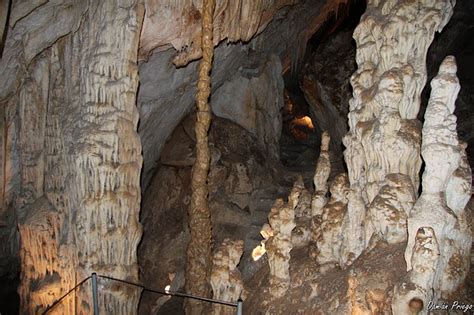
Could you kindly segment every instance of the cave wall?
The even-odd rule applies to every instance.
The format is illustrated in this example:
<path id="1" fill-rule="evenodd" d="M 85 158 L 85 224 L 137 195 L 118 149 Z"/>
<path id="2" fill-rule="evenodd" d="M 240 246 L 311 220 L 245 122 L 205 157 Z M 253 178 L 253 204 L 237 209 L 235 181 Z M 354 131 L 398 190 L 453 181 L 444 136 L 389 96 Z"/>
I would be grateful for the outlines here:
<path id="1" fill-rule="evenodd" d="M 347 0 L 339 1 L 303 1 L 292 6 L 283 6 L 279 11 L 266 10 L 273 15 L 271 21 L 262 17 L 262 23 L 267 26 L 256 34 L 250 43 L 238 43 L 234 44 L 222 42 L 215 49 L 212 76 L 212 95 L 224 95 L 226 88 L 221 92 L 217 91 L 227 83 L 229 73 L 249 78 L 257 75 L 264 69 L 275 72 L 279 69 L 284 72 L 303 58 L 306 44 L 318 27 L 323 24 L 329 14 L 337 11 L 341 3 L 347 3 Z M 139 133 L 142 140 L 144 161 L 144 167 L 141 180 L 143 189 L 147 188 L 166 140 L 185 115 L 191 111 L 194 105 L 196 74 L 196 63 L 189 63 L 186 67 L 174 68 L 172 62 L 177 55 L 174 50 L 167 50 L 171 45 L 160 42 L 152 56 L 140 63 L 139 69 L 141 81 L 137 105 L 140 111 Z M 240 111 L 250 104 L 252 111 L 259 111 L 256 103 L 243 105 L 244 99 L 240 99 L 218 104 L 217 108 L 227 107 L 226 111 L 238 116 L 245 117 L 248 113 Z M 266 127 L 263 131 L 252 130 L 260 134 L 259 138 L 267 137 L 266 143 L 275 143 L 274 137 L 279 137 L 276 125 Z M 177 3 L 179 10 L 188 10 L 189 5 L 185 1 Z M 213 114 L 224 117 L 230 117 L 218 108 Z M 257 1 L 254 6 L 262 8 L 261 4 L 272 1 Z M 182 29 L 182 21 L 178 19 L 177 29 Z M 288 1 L 277 1 L 273 4 L 278 6 Z M 192 40 L 187 37 L 183 37 L 182 44 Z M 232 118 L 238 123 L 243 123 L 242 119 Z M 164 89 L 156 89 L 157 84 L 161 84 Z M 272 54 L 281 60 L 278 64 Z M 224 34 L 219 35 L 214 38 L 223 38 Z M 262 118 L 267 114 L 261 110 Z M 263 135 L 267 130 L 272 133 Z M 213 100 L 211 95 L 211 110 Z M 269 103 L 265 105 L 275 107 Z M 243 20 L 239 23 L 248 23 Z M 270 65 L 275 67 L 272 71 Z M 217 26 L 215 32 L 219 31 Z"/>

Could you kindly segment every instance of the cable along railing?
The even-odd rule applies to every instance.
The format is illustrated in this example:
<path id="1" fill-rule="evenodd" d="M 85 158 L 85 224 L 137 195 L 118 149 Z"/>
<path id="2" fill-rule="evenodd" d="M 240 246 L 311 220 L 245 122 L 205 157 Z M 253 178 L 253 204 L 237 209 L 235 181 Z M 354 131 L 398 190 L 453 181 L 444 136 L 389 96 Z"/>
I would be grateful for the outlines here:
<path id="1" fill-rule="evenodd" d="M 42 314 L 44 315 L 48 314 L 68 296 L 78 288 L 83 285 L 89 280 L 91 280 L 93 305 L 93 315 L 99 315 L 99 307 L 98 300 L 99 292 L 97 283 L 99 278 L 105 279 L 140 288 L 144 291 L 152 293 L 170 296 L 173 296 L 198 300 L 216 304 L 224 305 L 236 308 L 236 315 L 242 315 L 243 307 L 243 302 L 241 298 L 236 302 L 225 301 L 197 296 L 181 292 L 166 290 L 158 290 L 146 287 L 144 285 L 108 276 L 92 273 L 91 275 L 81 281 L 45 309 Z"/>

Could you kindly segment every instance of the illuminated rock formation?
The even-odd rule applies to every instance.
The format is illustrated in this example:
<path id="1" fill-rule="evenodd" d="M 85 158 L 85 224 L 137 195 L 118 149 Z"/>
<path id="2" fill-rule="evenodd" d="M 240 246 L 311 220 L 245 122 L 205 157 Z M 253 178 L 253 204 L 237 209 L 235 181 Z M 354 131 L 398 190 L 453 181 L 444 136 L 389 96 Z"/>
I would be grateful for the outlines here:
<path id="1" fill-rule="evenodd" d="M 237 268 L 244 249 L 244 242 L 240 240 L 236 241 L 225 239 L 216 252 L 213 257 L 213 264 L 211 276 L 211 284 L 213 292 L 213 298 L 218 300 L 230 302 L 237 302 L 240 297 L 244 298 L 244 292 L 243 283 L 240 272 Z M 235 308 L 228 306 L 218 304 L 214 304 L 212 311 L 214 315 L 231 315 L 235 314 Z"/>
<path id="2" fill-rule="evenodd" d="M 295 210 L 295 227 L 292 232 L 292 242 L 294 247 L 302 247 L 308 245 L 311 239 L 311 223 L 312 219 L 311 210 L 311 199 L 312 197 L 309 191 L 304 186 L 303 178 L 299 176 L 293 187 L 293 193 L 298 190 L 299 196 Z"/>
<path id="3" fill-rule="evenodd" d="M 266 241 L 266 248 L 270 270 L 270 285 L 269 290 L 270 294 L 273 298 L 277 298 L 283 296 L 289 286 L 290 280 L 289 268 L 290 252 L 293 247 L 292 240 L 292 231 L 295 227 L 295 212 L 301 191 L 301 186 L 295 185 L 288 198 L 288 204 L 281 199 L 277 199 L 268 216 L 268 220 L 274 234 Z"/>
<path id="4" fill-rule="evenodd" d="M 465 146 L 458 141 L 456 129 L 456 118 L 453 114 L 456 98 L 460 88 L 456 73 L 457 68 L 454 57 L 448 55 L 441 65 L 438 75 L 431 83 L 432 91 L 426 112 L 423 128 L 422 154 L 425 164 L 422 182 L 422 193 L 408 217 L 408 241 L 405 253 L 408 273 L 408 284 L 402 283 L 398 289 L 393 309 L 402 310 L 414 296 L 426 304 L 430 301 L 435 301 L 455 291 L 464 280 L 469 270 L 470 251 L 472 240 L 471 232 L 467 222 L 465 207 L 471 195 L 471 172 L 466 160 Z M 415 289 L 406 289 L 407 286 L 411 288 L 410 284 L 415 284 Z"/>
<path id="5" fill-rule="evenodd" d="M 321 224 L 319 227 L 318 238 L 316 241 L 317 252 L 316 259 L 319 264 L 322 265 L 322 270 L 326 269 L 326 267 L 339 262 L 340 258 L 340 253 L 342 241 L 341 229 L 344 217 L 346 215 L 348 202 L 349 186 L 348 178 L 347 174 L 338 174 L 333 180 L 330 187 L 331 198 L 330 199 L 323 209 L 321 220 Z"/>
<path id="6" fill-rule="evenodd" d="M 138 218 L 141 194 L 139 180 L 142 162 L 140 141 L 137 134 L 138 112 L 135 105 L 138 82 L 137 52 L 143 6 L 125 1 L 101 1 L 87 4 L 75 3 L 68 7 L 49 2 L 17 22 L 18 28 L 11 32 L 24 39 L 25 46 L 16 46 L 24 52 L 14 58 L 29 58 L 29 67 L 22 73 L 24 80 L 18 82 L 18 90 L 9 92 L 18 105 L 14 116 L 17 146 L 12 154 L 16 155 L 18 172 L 12 180 L 20 192 L 17 202 L 18 207 L 21 261 L 21 277 L 20 292 L 22 314 L 36 314 L 93 272 L 134 281 L 138 280 L 136 249 L 141 236 L 141 228 Z M 136 312 L 140 292 L 136 289 L 118 291 L 113 283 L 103 281 L 99 298 L 101 313 L 130 314 Z M 86 285 L 79 289 L 53 311 L 63 314 L 88 314 L 92 312 L 91 288 Z M 7 59 L 1 59 L 2 68 L 9 68 Z M 9 37 L 9 59 L 12 53 L 10 45 L 13 39 Z M 13 8 L 14 17 L 20 8 Z M 71 27 L 77 27 L 71 34 Z"/>
<path id="7" fill-rule="evenodd" d="M 346 149 L 344 155 L 347 166 L 351 190 L 347 215 L 345 219 L 343 252 L 340 263 L 345 266 L 358 256 L 369 244 L 370 238 L 374 235 L 390 242 L 404 242 L 405 219 L 409 212 L 419 185 L 421 131 L 416 117 L 420 106 L 420 95 L 426 81 L 426 53 L 436 31 L 441 31 L 448 21 L 452 13 L 453 5 L 451 1 L 420 1 L 416 2 L 396 1 L 369 1 L 367 10 L 354 32 L 357 48 L 356 58 L 358 69 L 351 77 L 353 96 L 349 103 L 350 111 L 348 118 L 350 130 L 343 140 Z M 349 230 L 353 231 L 354 237 L 347 234 Z"/>

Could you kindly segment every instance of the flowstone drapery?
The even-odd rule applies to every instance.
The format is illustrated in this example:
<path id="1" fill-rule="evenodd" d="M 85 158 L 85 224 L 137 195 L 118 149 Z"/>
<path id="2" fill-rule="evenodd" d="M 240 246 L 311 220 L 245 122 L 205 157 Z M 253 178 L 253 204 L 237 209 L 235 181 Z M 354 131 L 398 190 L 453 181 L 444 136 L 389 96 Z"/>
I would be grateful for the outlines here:
<path id="1" fill-rule="evenodd" d="M 141 194 L 139 181 L 142 162 L 140 141 L 137 133 L 138 113 L 135 105 L 138 86 L 137 55 L 143 8 L 140 4 L 116 0 L 84 3 L 79 1 L 67 7 L 71 15 L 78 16 L 83 20 L 72 33 L 48 33 L 49 36 L 58 35 L 50 45 L 37 55 L 33 55 L 17 93 L 10 97 L 18 103 L 17 116 L 13 120 L 18 139 L 17 151 L 19 162 L 17 178 L 21 193 L 17 201 L 19 221 L 21 268 L 21 280 L 19 291 L 21 301 L 20 314 L 37 314 L 93 272 L 138 282 L 138 271 L 136 249 L 141 236 L 141 227 L 138 216 Z M 140 292 L 136 289 L 117 289 L 115 284 L 103 280 L 99 299 L 100 313 L 131 314 L 136 313 Z M 90 314 L 92 310 L 92 297 L 88 286 L 82 286 L 53 310 L 59 314 Z M 38 20 L 39 12 L 35 11 L 17 23 L 24 24 L 26 30 L 32 25 L 35 32 L 42 30 Z M 53 11 L 65 19 L 69 16 L 55 7 L 56 3 L 49 2 L 43 6 L 43 13 Z M 34 41 L 25 40 L 28 44 L 34 46 Z"/>

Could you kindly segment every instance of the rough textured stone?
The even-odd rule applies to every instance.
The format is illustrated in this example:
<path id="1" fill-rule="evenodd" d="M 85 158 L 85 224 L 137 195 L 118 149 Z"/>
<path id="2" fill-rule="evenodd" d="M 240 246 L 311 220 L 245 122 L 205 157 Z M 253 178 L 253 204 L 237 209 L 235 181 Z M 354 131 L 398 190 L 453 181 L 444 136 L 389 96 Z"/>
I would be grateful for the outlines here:
<path id="1" fill-rule="evenodd" d="M 448 55 L 441 65 L 438 75 L 431 83 L 432 92 L 425 114 L 423 129 L 422 155 L 425 162 L 422 185 L 423 190 L 408 218 L 408 239 L 405 256 L 409 273 L 408 282 L 416 285 L 416 290 L 399 291 L 394 303 L 394 309 L 403 309 L 414 295 L 426 305 L 430 301 L 436 301 L 442 297 L 446 297 L 457 289 L 467 276 L 472 238 L 467 222 L 465 207 L 470 197 L 472 177 L 464 154 L 465 147 L 458 141 L 456 129 L 456 118 L 453 114 L 455 101 L 460 88 L 456 73 L 457 68 L 454 57 Z"/>
<path id="2" fill-rule="evenodd" d="M 148 0 L 144 2 L 146 10 L 140 44 L 140 57 L 145 58 L 155 49 L 165 49 L 171 46 L 180 53 L 174 59 L 174 63 L 179 66 L 185 66 L 191 61 L 198 59 L 202 56 L 200 36 L 201 32 L 202 1 L 180 0 L 154 1 Z M 259 0 L 255 1 L 243 0 L 233 1 L 221 0 L 216 2 L 216 7 L 214 13 L 214 21 L 213 42 L 216 46 L 225 39 L 229 42 L 247 42 L 254 36 L 262 31 L 272 19 L 276 11 L 284 6 L 294 4 L 294 0 Z"/>
<path id="3" fill-rule="evenodd" d="M 211 284 L 213 292 L 213 298 L 221 301 L 236 302 L 240 298 L 245 298 L 243 283 L 240 273 L 237 267 L 243 252 L 244 246 L 243 240 L 233 241 L 229 239 L 225 239 L 213 256 L 213 264 L 211 276 Z M 218 315 L 230 315 L 235 314 L 235 308 L 228 306 L 218 304 L 214 304 L 212 310 L 213 314 Z"/>
<path id="4" fill-rule="evenodd" d="M 138 280 L 136 249 L 141 236 L 141 228 L 138 218 L 140 195 L 139 177 L 142 163 L 140 142 L 137 134 L 138 112 L 135 105 L 138 82 L 137 54 L 142 8 L 139 4 L 126 5 L 127 2 L 108 1 L 93 3 L 50 1 L 44 4 L 40 3 L 23 17 L 19 13 L 14 28 L 10 30 L 4 57 L 1 61 L 2 75 L 10 75 L 20 67 L 26 67 L 8 79 L 1 91 L 1 99 L 7 95 L 18 104 L 12 119 L 15 128 L 8 131 L 15 134 L 18 147 L 11 152 L 18 160 L 12 164 L 14 177 L 11 182 L 20 193 L 14 204 L 19 221 L 21 264 L 21 313 L 37 313 L 93 272 L 130 280 Z M 139 295 L 138 289 L 118 293 L 110 282 L 103 283 L 99 301 L 101 311 L 122 314 L 132 314 L 137 307 Z M 84 286 L 61 304 L 59 312 L 85 314 L 90 312 L 92 305 L 90 291 Z"/>

